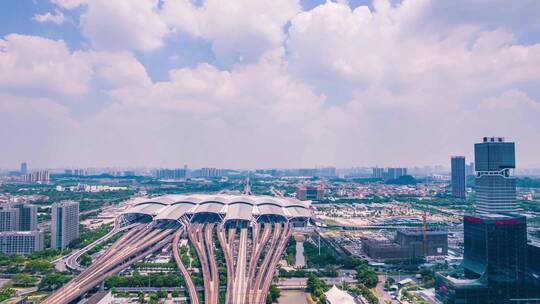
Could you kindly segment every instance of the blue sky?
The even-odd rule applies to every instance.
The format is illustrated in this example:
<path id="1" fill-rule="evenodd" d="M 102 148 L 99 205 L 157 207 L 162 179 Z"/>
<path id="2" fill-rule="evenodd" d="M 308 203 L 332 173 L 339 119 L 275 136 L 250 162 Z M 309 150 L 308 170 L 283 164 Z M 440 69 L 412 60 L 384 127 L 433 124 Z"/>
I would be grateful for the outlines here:
<path id="1" fill-rule="evenodd" d="M 472 144 L 485 135 L 504 136 L 517 142 L 518 160 L 524 166 L 540 166 L 540 143 L 532 139 L 540 128 L 540 2 L 534 0 L 508 1 L 499 0 L 439 1 L 432 0 L 396 1 L 228 0 L 175 1 L 169 0 L 110 1 L 68 0 L 7 0 L 0 4 L 0 137 L 5 147 L 0 167 L 12 168 L 24 160 L 36 167 L 137 166 L 212 166 L 246 168 L 263 167 L 413 165 L 446 164 L 451 154 L 472 157 Z"/>

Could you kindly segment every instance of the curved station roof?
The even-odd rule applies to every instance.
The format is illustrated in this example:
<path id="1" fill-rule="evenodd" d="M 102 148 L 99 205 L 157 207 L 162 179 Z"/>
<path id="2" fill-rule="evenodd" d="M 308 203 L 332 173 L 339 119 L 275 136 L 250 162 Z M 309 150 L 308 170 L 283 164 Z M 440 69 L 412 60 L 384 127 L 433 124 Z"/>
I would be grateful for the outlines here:
<path id="1" fill-rule="evenodd" d="M 299 218 L 311 218 L 310 203 L 291 198 L 282 198 L 267 196 L 194 194 L 192 195 L 166 195 L 157 197 L 143 198 L 139 198 L 133 205 L 123 212 L 123 214 L 145 215 L 151 216 L 154 220 L 178 220 L 185 216 L 193 216 L 199 214 L 215 214 L 221 216 L 225 221 L 232 220 L 255 220 L 264 215 L 275 216 L 280 216 L 288 219 Z"/>

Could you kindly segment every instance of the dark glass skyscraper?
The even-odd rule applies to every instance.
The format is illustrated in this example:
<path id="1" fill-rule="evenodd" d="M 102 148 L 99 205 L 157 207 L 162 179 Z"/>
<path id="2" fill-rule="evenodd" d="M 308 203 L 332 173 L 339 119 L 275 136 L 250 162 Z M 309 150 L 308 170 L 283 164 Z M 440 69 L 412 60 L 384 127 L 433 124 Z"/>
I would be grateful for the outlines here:
<path id="1" fill-rule="evenodd" d="M 475 144 L 475 162 L 476 176 L 475 180 L 476 198 L 476 211 L 479 213 L 498 213 L 515 212 L 517 209 L 516 194 L 516 180 L 513 176 L 513 170 L 515 167 L 515 146 L 513 142 L 505 142 L 503 138 L 497 137 L 484 137 L 483 142 Z"/>
<path id="2" fill-rule="evenodd" d="M 475 144 L 476 171 L 477 214 L 464 216 L 464 256 L 462 264 L 462 272 L 458 271 L 447 273 L 436 273 L 436 297 L 446 304 L 477 304 L 536 303 L 540 295 L 540 246 L 533 243 L 528 243 L 526 217 L 512 213 L 516 208 L 516 184 L 511 170 L 515 167 L 514 143 L 507 143 L 501 138 L 484 138 L 482 143 Z"/>
<path id="3" fill-rule="evenodd" d="M 464 217 L 464 243 L 465 247 L 463 263 L 464 275 L 460 279 L 439 273 L 436 278 L 437 284 L 437 297 L 445 303 L 501 303 L 512 303 L 511 299 L 529 299 L 537 297 L 538 292 L 532 271 L 535 265 L 529 258 L 536 248 L 528 245 L 526 220 L 525 216 L 512 215 L 485 214 L 481 215 Z"/>
<path id="4" fill-rule="evenodd" d="M 465 199 L 466 195 L 466 173 L 465 156 L 455 156 L 451 158 L 451 179 L 452 197 L 458 198 Z"/>

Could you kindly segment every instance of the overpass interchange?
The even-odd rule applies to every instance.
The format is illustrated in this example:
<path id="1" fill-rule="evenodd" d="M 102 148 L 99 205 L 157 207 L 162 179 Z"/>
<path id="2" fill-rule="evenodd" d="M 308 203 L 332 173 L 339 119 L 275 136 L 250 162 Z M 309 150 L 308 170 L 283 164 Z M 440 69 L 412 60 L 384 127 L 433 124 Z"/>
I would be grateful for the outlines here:
<path id="1" fill-rule="evenodd" d="M 225 304 L 264 303 L 278 264 L 289 238 L 295 228 L 308 225 L 311 219 L 310 203 L 289 199 L 263 196 L 201 195 L 169 195 L 160 197 L 148 198 L 136 203 L 126 210 L 118 222 L 125 226 L 117 228 L 127 231 L 88 267 L 43 302 L 45 304 L 69 303 L 79 298 L 103 282 L 106 278 L 123 270 L 149 255 L 168 246 L 172 248 L 172 256 L 180 273 L 184 279 L 190 303 L 219 304 L 220 290 L 224 290 Z M 203 294 L 198 294 L 197 290 L 201 287 L 195 284 L 188 267 L 182 260 L 179 249 L 180 239 L 187 239 L 195 249 L 191 254 L 196 254 L 200 262 L 200 271 L 203 281 Z M 226 283 L 221 282 L 216 253 L 221 253 L 226 270 Z"/>

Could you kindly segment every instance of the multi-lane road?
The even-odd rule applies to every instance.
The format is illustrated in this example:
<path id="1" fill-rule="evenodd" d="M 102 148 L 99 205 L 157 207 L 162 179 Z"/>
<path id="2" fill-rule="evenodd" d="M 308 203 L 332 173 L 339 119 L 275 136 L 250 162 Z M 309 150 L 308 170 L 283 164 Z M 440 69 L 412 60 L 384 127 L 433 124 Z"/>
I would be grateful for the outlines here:
<path id="1" fill-rule="evenodd" d="M 181 226 L 177 223 L 161 224 L 133 224 L 125 228 L 117 227 L 101 239 L 68 257 L 67 262 L 73 269 L 81 269 L 80 274 L 50 296 L 43 304 L 59 304 L 67 303 L 76 299 L 98 285 L 110 275 L 117 273 L 161 248 L 172 244 L 172 255 L 185 282 L 191 303 L 219 304 L 220 288 L 226 288 L 225 304 L 261 304 L 266 302 L 266 297 L 276 271 L 277 265 L 292 232 L 292 224 L 284 222 L 250 223 L 245 222 L 226 225 L 222 223 L 210 222 L 200 222 L 186 223 Z M 187 268 L 183 263 L 179 251 L 179 240 L 185 233 L 194 247 L 200 262 L 200 269 L 203 276 L 204 300 L 197 292 L 198 286 L 195 285 Z M 77 259 L 95 245 L 122 230 L 128 230 L 86 269 L 78 268 Z M 222 250 L 227 270 L 227 286 L 220 286 L 217 256 L 217 250 Z"/>
<path id="2" fill-rule="evenodd" d="M 83 248 L 74 252 L 68 256 L 64 258 L 62 262 L 64 262 L 66 267 L 70 269 L 80 271 L 85 269 L 78 263 L 78 259 L 83 255 L 99 244 L 109 239 L 118 233 L 123 231 L 128 230 L 139 224 L 136 223 L 121 227 L 116 221 L 112 230 L 102 237 Z"/>
<path id="3" fill-rule="evenodd" d="M 134 227 L 120 238 L 97 260 L 90 266 L 44 301 L 43 304 L 55 304 L 68 303 L 76 299 L 99 284 L 106 278 L 111 275 L 117 273 L 130 266 L 137 261 L 168 244 L 172 240 L 174 229 L 167 227 L 154 227 L 141 224 Z"/>

